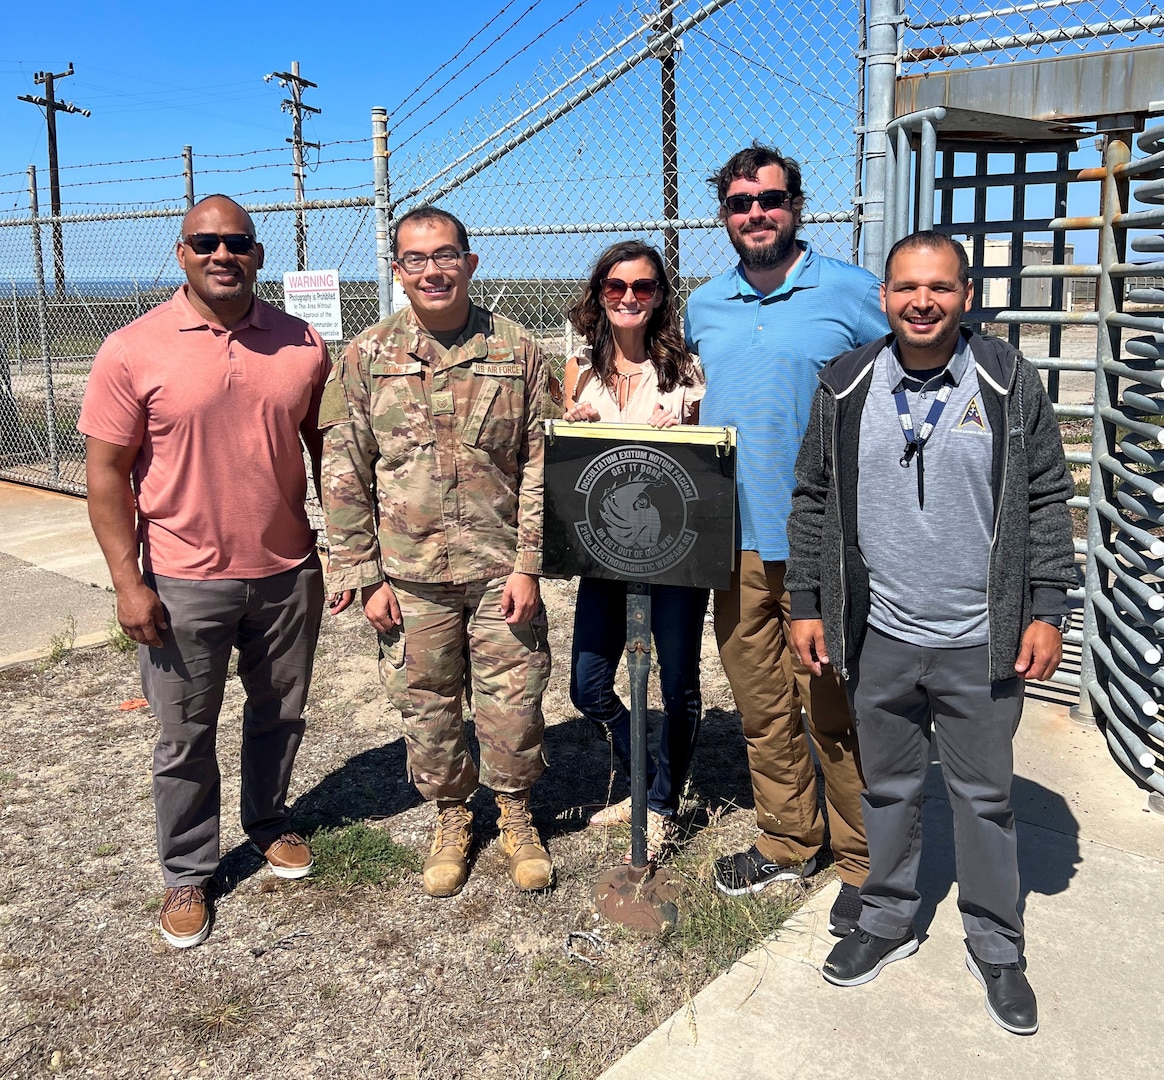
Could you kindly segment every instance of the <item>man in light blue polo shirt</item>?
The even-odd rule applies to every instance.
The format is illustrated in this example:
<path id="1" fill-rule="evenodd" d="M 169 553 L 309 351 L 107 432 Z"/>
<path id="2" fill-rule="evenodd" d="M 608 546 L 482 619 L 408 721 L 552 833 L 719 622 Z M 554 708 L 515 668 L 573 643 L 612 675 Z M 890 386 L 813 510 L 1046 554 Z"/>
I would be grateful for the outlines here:
<path id="1" fill-rule="evenodd" d="M 717 887 L 729 896 L 758 891 L 771 883 L 813 874 L 825 834 L 809 740 L 814 742 L 824 775 L 829 833 L 842 889 L 830 916 L 830 931 L 842 937 L 853 931 L 861 910 L 857 891 L 868 871 L 868 854 L 860 808 L 861 781 L 856 740 L 844 694 L 832 669 L 814 676 L 788 647 L 789 599 L 783 582 L 794 466 L 821 368 L 832 357 L 884 335 L 889 328 L 880 309 L 878 280 L 861 268 L 819 255 L 796 235 L 804 205 L 800 168 L 794 160 L 758 143 L 734 155 L 710 182 L 716 187 L 721 217 L 740 263 L 697 289 L 689 300 L 685 321 L 686 344 L 700 357 L 709 384 L 700 414 L 701 424 L 736 426 L 739 436 L 737 471 L 740 550 L 729 590 L 715 593 L 715 627 L 723 664 L 741 716 L 747 746 L 759 834 L 749 851 L 720 858 L 716 864 Z"/>

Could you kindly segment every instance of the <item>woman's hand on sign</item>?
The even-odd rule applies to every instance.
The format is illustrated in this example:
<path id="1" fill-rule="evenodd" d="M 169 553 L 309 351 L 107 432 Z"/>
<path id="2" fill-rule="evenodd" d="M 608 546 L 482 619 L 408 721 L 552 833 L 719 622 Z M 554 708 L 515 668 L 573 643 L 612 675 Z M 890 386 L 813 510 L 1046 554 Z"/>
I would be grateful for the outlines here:
<path id="1" fill-rule="evenodd" d="M 563 415 L 563 419 L 570 422 L 597 422 L 600 418 L 598 412 L 592 404 L 586 403 L 579 403 L 566 410 Z"/>
<path id="2" fill-rule="evenodd" d="M 661 405 L 656 405 L 653 413 L 650 418 L 649 422 L 652 427 L 660 429 L 679 425 L 680 421 L 674 414 Z"/>

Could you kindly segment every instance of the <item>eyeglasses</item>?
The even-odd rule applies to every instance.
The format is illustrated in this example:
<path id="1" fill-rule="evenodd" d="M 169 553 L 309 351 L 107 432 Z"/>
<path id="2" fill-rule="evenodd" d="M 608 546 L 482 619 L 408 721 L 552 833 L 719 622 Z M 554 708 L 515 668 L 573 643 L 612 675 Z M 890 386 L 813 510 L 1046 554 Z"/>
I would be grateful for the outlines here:
<path id="1" fill-rule="evenodd" d="M 770 189 L 752 194 L 738 194 L 726 197 L 723 204 L 729 212 L 735 214 L 745 214 L 750 212 L 754 202 L 759 202 L 761 209 L 766 212 L 780 209 L 793 198 L 787 190 Z"/>
<path id="2" fill-rule="evenodd" d="M 398 257 L 396 261 L 406 271 L 410 273 L 417 273 L 423 271 L 430 260 L 441 270 L 453 270 L 469 252 L 450 249 L 443 249 L 428 255 L 415 252 L 408 252 Z"/>
<path id="3" fill-rule="evenodd" d="M 610 302 L 620 301 L 629 288 L 637 301 L 644 304 L 650 301 L 655 296 L 660 283 L 654 279 L 638 279 L 629 283 L 619 278 L 604 278 L 600 282 L 604 299 Z"/>
<path id="4" fill-rule="evenodd" d="M 229 234 L 198 233 L 188 235 L 182 238 L 182 242 L 197 254 L 204 256 L 213 254 L 220 245 L 224 245 L 229 253 L 236 255 L 244 255 L 249 253 L 255 248 L 255 238 L 249 234 Z"/>

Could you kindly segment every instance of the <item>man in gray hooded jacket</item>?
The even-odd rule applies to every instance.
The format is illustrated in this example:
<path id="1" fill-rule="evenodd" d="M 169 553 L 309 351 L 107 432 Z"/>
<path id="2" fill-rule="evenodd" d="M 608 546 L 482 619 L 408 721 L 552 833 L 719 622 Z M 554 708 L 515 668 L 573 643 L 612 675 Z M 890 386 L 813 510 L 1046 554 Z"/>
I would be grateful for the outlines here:
<path id="1" fill-rule="evenodd" d="M 942 762 L 954 815 L 959 893 L 970 971 L 986 990 L 987 1013 L 1006 1030 L 1027 1035 L 1037 1030 L 1037 1002 L 1024 973 L 1016 837 L 1010 800 L 1013 766 L 1011 742 L 1021 715 L 1025 679 L 1048 679 L 1060 661 L 1068 589 L 1076 584 L 1071 523 L 1066 503 L 1073 490 L 1050 401 L 1035 369 L 1005 343 L 959 328 L 973 296 L 964 249 L 945 235 L 929 232 L 906 237 L 889 252 L 881 298 L 893 334 L 835 359 L 823 370 L 796 468 L 786 578 L 792 604 L 791 644 L 804 663 L 817 672 L 830 661 L 845 679 L 856 722 L 866 784 L 861 800 L 872 865 L 861 895 L 860 930 L 835 946 L 822 969 L 826 981 L 846 987 L 868 982 L 887 964 L 917 951 L 915 931 L 922 792 L 933 737 Z"/>

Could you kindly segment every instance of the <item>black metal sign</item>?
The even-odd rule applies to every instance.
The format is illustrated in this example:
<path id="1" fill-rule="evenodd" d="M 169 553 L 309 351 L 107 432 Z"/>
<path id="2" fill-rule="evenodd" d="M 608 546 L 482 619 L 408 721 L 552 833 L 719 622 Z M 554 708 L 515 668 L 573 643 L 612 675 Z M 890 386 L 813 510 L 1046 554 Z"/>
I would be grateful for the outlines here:
<path id="1" fill-rule="evenodd" d="M 629 581 L 726 589 L 730 583 L 735 547 L 734 429 L 688 427 L 659 430 L 642 425 L 570 424 L 550 420 L 547 424 L 543 571 L 549 576 L 583 576 Z"/>

